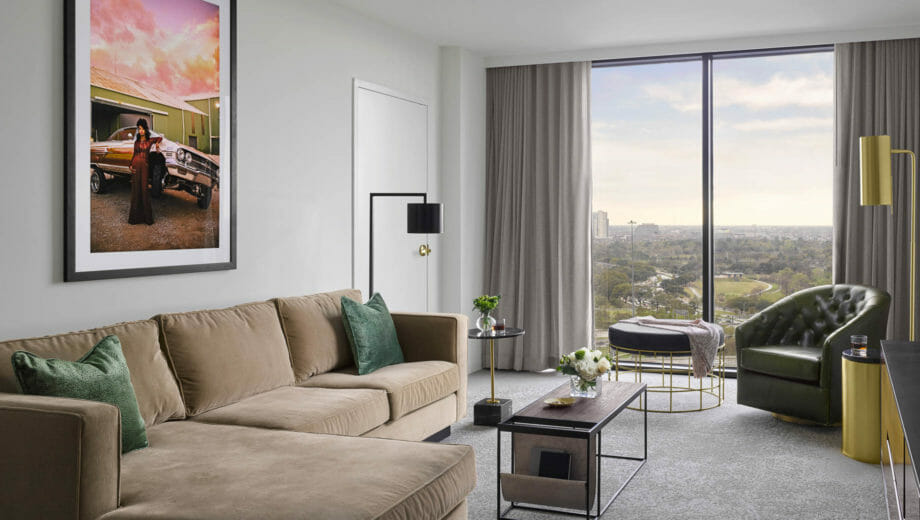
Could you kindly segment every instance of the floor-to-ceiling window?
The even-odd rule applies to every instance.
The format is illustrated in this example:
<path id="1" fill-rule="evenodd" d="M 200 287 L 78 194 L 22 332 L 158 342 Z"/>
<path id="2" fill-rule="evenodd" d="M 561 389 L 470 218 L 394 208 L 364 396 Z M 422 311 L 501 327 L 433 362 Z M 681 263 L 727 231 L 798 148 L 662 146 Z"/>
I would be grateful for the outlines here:
<path id="1" fill-rule="evenodd" d="M 719 322 L 726 330 L 727 365 L 735 366 L 734 326 L 775 300 L 805 287 L 829 283 L 831 262 L 833 57 L 829 47 L 778 51 L 711 54 L 664 59 L 597 62 L 592 75 L 592 142 L 594 186 L 593 253 L 596 342 L 605 343 L 607 325 L 634 314 L 664 317 L 705 317 Z"/>
<path id="2" fill-rule="evenodd" d="M 829 52 L 715 59 L 713 63 L 713 150 L 714 302 L 716 319 L 725 328 L 727 353 L 734 357 L 734 326 L 782 297 L 807 287 L 831 283 L 831 259 L 833 144 L 833 54 Z"/>
<path id="3" fill-rule="evenodd" d="M 702 310 L 700 293 L 694 289 L 701 279 L 701 228 L 702 222 L 700 173 L 701 107 L 700 60 L 595 68 L 592 77 L 593 262 L 595 317 L 598 344 L 606 344 L 606 325 L 636 315 L 690 318 L 700 317 Z"/>

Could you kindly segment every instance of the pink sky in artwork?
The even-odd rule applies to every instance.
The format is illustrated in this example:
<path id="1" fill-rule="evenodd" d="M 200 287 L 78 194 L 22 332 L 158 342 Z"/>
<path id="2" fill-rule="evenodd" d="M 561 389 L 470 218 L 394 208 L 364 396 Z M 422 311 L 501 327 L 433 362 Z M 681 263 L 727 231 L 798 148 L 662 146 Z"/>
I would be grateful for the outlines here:
<path id="1" fill-rule="evenodd" d="M 219 91 L 219 6 L 203 0 L 91 0 L 91 65 L 136 80 L 163 91 L 182 97 L 193 94 Z"/>

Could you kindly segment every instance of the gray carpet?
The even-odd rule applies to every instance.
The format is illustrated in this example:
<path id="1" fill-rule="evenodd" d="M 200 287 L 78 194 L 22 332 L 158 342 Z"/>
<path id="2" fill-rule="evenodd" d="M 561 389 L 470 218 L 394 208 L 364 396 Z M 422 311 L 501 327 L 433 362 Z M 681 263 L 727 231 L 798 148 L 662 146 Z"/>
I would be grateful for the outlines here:
<path id="1" fill-rule="evenodd" d="M 759 519 L 887 519 L 880 468 L 849 459 L 840 453 L 841 429 L 802 426 L 778 421 L 770 413 L 735 404 L 735 379 L 726 381 L 726 401 L 721 407 L 702 412 L 679 414 L 649 414 L 649 460 L 607 512 L 603 518 L 647 519 L 707 519 L 730 518 Z M 481 371 L 469 376 L 469 415 L 454 426 L 452 436 L 444 442 L 472 445 L 476 452 L 478 483 L 469 497 L 469 517 L 476 520 L 496 517 L 496 429 L 473 425 L 473 403 L 489 394 L 489 371 Z M 512 399 L 516 411 L 566 380 L 562 375 L 503 371 L 496 374 L 496 395 Z M 604 451 L 641 455 L 642 413 L 626 410 L 604 430 Z M 609 497 L 619 484 L 614 480 L 634 463 L 613 460 L 602 467 L 603 497 Z M 503 460 L 507 466 L 511 435 L 503 434 Z M 545 518 L 549 516 L 517 511 L 510 516 L 523 519 Z"/>

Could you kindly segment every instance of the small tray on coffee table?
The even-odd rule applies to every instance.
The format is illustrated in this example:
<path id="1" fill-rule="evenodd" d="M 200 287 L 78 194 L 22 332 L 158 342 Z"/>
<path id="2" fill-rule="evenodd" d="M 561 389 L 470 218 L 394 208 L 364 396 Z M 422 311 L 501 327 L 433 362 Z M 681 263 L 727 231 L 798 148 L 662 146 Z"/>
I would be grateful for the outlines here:
<path id="1" fill-rule="evenodd" d="M 534 401 L 507 420 L 498 424 L 497 466 L 497 518 L 511 520 L 506 515 L 516 509 L 582 516 L 589 519 L 601 517 L 617 497 L 643 466 L 647 458 L 648 433 L 647 388 L 645 383 L 605 381 L 600 395 L 594 398 L 578 398 L 571 406 L 563 407 L 550 406 L 543 401 L 547 399 L 569 397 L 570 387 L 567 382 Z M 602 429 L 638 398 L 643 414 L 643 452 L 641 457 L 602 453 Z M 538 454 L 541 447 L 570 452 L 572 463 L 570 479 L 540 477 L 531 473 L 530 453 Z M 601 506 L 601 467 L 605 458 L 639 462 L 611 497 Z M 502 473 L 501 434 L 512 433 L 511 473 Z M 503 493 L 510 506 L 502 510 Z"/>

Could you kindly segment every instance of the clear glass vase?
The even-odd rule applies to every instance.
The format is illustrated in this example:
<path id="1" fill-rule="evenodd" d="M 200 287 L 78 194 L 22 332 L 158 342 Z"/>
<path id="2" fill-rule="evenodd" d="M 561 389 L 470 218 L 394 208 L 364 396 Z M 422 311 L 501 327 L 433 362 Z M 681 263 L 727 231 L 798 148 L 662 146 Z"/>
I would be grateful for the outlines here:
<path id="1" fill-rule="evenodd" d="M 594 398 L 601 394 L 602 382 L 602 378 L 598 377 L 593 380 L 586 380 L 576 375 L 572 375 L 570 378 L 570 396 L 575 397 Z"/>
<path id="2" fill-rule="evenodd" d="M 495 324 L 496 323 L 496 319 L 490 316 L 489 313 L 482 313 L 475 323 L 481 332 L 490 332 Z"/>

